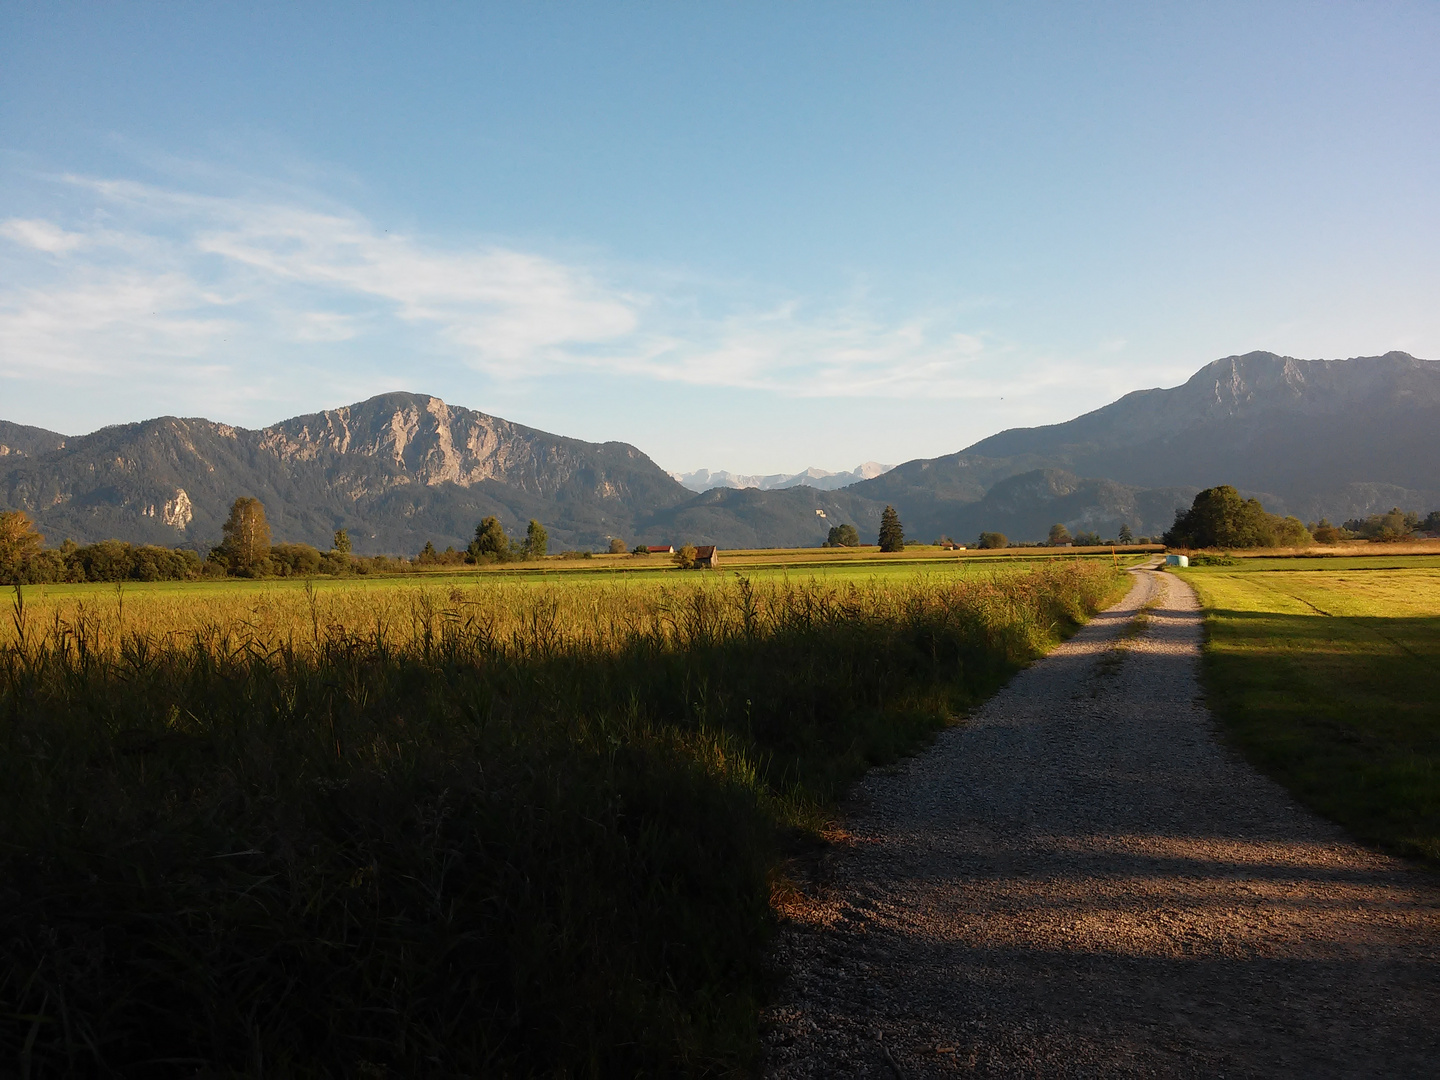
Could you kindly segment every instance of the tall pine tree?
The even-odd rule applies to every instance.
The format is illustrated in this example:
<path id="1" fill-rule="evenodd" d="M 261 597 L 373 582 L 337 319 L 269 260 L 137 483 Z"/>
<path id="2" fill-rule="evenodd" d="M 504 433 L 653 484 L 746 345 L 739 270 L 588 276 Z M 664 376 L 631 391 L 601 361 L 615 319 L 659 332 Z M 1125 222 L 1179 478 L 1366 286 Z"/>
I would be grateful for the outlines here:
<path id="1" fill-rule="evenodd" d="M 898 552 L 904 550 L 904 541 L 903 528 L 897 513 L 893 506 L 887 505 L 882 515 L 878 539 L 879 548 L 881 552 Z"/>

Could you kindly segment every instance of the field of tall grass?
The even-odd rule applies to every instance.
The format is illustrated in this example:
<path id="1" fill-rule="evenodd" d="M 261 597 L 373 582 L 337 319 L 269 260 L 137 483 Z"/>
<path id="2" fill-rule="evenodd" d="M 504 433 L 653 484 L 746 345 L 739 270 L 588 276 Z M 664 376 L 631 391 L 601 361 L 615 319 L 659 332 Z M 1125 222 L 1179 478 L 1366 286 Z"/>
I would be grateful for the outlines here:
<path id="1" fill-rule="evenodd" d="M 912 750 L 1113 598 L 1124 576 L 1108 565 L 1075 561 L 976 576 L 795 583 L 718 576 L 662 586 L 311 588 L 15 593 L 0 653 L 0 1057 L 19 1075 L 301 1074 L 322 1076 L 711 1074 L 743 1069 L 753 1057 L 774 888 L 787 844 L 817 829 L 842 788 L 867 767 Z"/>

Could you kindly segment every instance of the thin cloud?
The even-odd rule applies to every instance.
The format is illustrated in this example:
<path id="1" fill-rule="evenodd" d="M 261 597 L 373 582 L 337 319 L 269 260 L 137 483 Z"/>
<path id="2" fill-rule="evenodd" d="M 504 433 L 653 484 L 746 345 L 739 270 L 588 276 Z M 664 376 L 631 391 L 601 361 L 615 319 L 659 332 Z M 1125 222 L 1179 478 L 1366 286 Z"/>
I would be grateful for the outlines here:
<path id="1" fill-rule="evenodd" d="M 271 379 L 319 349 L 379 350 L 401 343 L 412 353 L 445 358 L 506 381 L 583 372 L 801 396 L 978 398 L 1043 391 L 1074 375 L 1061 365 L 1023 360 L 1013 348 L 941 311 L 891 321 L 871 315 L 860 300 L 828 309 L 794 300 L 706 317 L 694 298 L 618 283 L 600 270 L 498 245 L 445 246 L 420 236 L 386 232 L 352 209 L 272 197 L 216 196 L 120 180 L 71 177 L 60 183 L 89 192 L 98 205 L 90 222 L 15 218 L 0 224 L 0 267 L 9 286 L 0 286 L 0 375 L 162 374 L 178 366 L 217 376 L 269 362 Z"/>
<path id="2" fill-rule="evenodd" d="M 0 235 L 26 247 L 52 254 L 62 254 L 82 246 L 87 241 L 83 234 L 67 232 L 47 221 L 31 219 L 10 219 L 0 223 Z"/>

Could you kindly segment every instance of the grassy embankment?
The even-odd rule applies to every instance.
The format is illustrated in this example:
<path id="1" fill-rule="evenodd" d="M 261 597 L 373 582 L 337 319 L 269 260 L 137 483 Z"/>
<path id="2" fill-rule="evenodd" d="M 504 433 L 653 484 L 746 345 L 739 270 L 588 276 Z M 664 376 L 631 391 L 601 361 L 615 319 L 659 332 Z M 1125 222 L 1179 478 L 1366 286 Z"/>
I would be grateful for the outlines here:
<path id="1" fill-rule="evenodd" d="M 1336 821 L 1363 840 L 1440 865 L 1440 565 L 1440 559 L 1387 555 L 1314 561 L 1252 559 L 1233 567 L 1210 567 L 1181 571 L 1201 595 L 1207 618 L 1206 680 L 1208 700 L 1234 743 L 1258 767 L 1280 781 L 1305 804 Z"/>
<path id="2" fill-rule="evenodd" d="M 31 589 L 0 636 L 0 1050 L 5 1071 L 191 1075 L 219 1071 L 344 1075 L 716 1073 L 744 1066 L 753 1052 L 771 893 L 788 839 L 817 829 L 836 794 L 866 767 L 909 751 L 1116 594 L 1120 584 L 1110 562 L 1070 561 L 969 573 L 753 582 L 726 575 L 674 575 L 667 583 L 354 582 L 311 588 L 286 582 Z"/>

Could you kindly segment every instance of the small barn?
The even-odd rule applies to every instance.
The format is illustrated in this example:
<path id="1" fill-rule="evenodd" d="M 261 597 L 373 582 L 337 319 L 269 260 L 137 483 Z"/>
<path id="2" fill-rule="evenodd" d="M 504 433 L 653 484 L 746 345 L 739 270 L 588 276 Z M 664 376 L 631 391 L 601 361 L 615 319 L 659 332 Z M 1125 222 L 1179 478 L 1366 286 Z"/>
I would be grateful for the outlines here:
<path id="1" fill-rule="evenodd" d="M 675 550 L 673 545 L 651 545 L 646 548 L 647 554 L 662 554 L 673 555 Z"/>
<path id="2" fill-rule="evenodd" d="M 699 568 L 715 568 L 718 564 L 718 549 L 715 545 L 696 546 L 695 551 L 694 567 Z"/>

